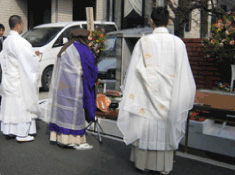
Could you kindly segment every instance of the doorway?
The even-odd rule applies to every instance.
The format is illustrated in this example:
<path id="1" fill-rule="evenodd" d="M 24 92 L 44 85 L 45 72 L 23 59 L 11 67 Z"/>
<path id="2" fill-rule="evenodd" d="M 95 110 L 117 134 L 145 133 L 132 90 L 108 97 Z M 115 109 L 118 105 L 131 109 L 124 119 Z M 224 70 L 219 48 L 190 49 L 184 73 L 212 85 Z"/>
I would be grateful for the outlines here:
<path id="1" fill-rule="evenodd" d="M 94 18 L 95 20 L 96 14 L 96 0 L 73 0 L 73 21 L 86 21 L 86 13 L 85 8 L 88 7 L 93 7 Z"/>
<path id="2" fill-rule="evenodd" d="M 47 23 L 51 23 L 51 0 L 28 0 L 28 29 L 32 29 L 33 27 L 38 25 Z"/>

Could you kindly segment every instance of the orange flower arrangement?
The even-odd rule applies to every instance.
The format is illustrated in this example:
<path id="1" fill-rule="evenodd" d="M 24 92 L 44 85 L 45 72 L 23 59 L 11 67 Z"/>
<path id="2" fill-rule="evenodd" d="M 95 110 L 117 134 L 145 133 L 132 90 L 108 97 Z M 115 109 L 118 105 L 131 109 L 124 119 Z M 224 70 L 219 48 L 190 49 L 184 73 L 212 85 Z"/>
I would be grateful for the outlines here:
<path id="1" fill-rule="evenodd" d="M 192 112 L 190 116 L 190 120 L 193 120 L 202 122 L 206 120 L 205 118 L 197 117 L 198 113 L 196 112 Z"/>
<path id="2" fill-rule="evenodd" d="M 225 63 L 225 61 L 227 65 L 235 63 L 235 56 L 234 52 L 235 48 L 235 12 L 229 12 L 216 22 L 218 23 L 212 25 L 212 31 L 210 37 L 206 39 L 204 39 L 202 43 L 208 54 L 210 54 L 216 58 L 216 61 Z"/>
<path id="3" fill-rule="evenodd" d="M 235 41 L 233 39 L 231 42 L 230 40 L 230 45 L 234 45 Z"/>
<path id="4" fill-rule="evenodd" d="M 98 59 L 102 54 L 104 50 L 104 46 L 105 36 L 103 31 L 105 30 L 103 29 L 99 29 L 101 28 L 97 27 L 96 26 L 95 31 L 89 33 L 88 39 L 89 43 L 88 46 L 92 48 L 93 48 L 94 52 L 93 54 L 95 54 Z"/>

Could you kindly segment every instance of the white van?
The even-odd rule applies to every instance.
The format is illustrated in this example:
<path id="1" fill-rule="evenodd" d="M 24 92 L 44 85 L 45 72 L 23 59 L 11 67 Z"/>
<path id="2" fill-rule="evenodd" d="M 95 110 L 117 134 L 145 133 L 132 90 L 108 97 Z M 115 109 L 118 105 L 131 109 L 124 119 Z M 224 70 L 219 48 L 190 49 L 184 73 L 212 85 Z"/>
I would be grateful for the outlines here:
<path id="1" fill-rule="evenodd" d="M 58 54 L 61 48 L 68 40 L 71 31 L 77 28 L 87 28 L 87 22 L 85 21 L 79 21 L 77 22 L 69 22 L 53 23 L 40 25 L 35 27 L 31 30 L 24 34 L 23 37 L 31 43 L 35 51 L 39 51 L 40 53 L 40 83 L 39 87 L 42 87 L 42 89 L 48 91 L 52 74 L 53 66 Z M 94 21 L 95 27 L 97 27 L 105 29 L 105 33 L 111 32 L 113 31 L 117 31 L 117 27 L 115 23 L 113 22 Z"/>

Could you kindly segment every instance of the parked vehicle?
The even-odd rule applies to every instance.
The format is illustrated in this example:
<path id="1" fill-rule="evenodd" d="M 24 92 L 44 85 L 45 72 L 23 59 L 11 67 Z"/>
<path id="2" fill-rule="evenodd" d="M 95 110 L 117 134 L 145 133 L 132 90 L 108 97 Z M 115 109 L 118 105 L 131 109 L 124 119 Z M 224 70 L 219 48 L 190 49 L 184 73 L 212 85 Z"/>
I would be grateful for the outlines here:
<path id="1" fill-rule="evenodd" d="M 109 89 L 113 89 L 115 88 L 116 74 L 116 68 L 117 64 L 116 59 L 116 37 L 114 36 L 110 36 L 112 37 L 106 37 L 105 46 L 105 48 L 103 54 L 100 59 L 98 65 L 98 77 L 101 81 L 101 83 L 105 83 L 104 82 L 107 84 L 106 88 Z"/>
<path id="2" fill-rule="evenodd" d="M 35 51 L 39 51 L 40 53 L 39 58 L 40 56 L 40 82 L 39 87 L 42 87 L 43 90 L 48 91 L 49 89 L 51 78 L 52 76 L 53 66 L 57 56 L 61 48 L 68 40 L 71 31 L 77 28 L 87 28 L 87 22 L 85 21 L 79 21 L 77 22 L 69 22 L 53 23 L 40 25 L 35 27 L 31 30 L 24 34 L 23 37 L 31 43 Z M 97 27 L 104 28 L 106 33 L 110 32 L 117 31 L 117 27 L 115 23 L 113 22 L 107 22 L 95 21 L 94 23 L 96 28 Z"/>

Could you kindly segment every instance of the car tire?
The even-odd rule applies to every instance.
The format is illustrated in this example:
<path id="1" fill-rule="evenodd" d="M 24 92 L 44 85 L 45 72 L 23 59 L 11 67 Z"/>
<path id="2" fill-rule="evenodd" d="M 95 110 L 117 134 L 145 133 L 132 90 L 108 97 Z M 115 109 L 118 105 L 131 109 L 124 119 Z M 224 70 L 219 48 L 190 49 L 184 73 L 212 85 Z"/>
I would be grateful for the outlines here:
<path id="1" fill-rule="evenodd" d="M 42 75 L 42 80 L 41 78 L 42 86 L 42 90 L 47 91 L 49 91 L 50 84 L 52 76 L 53 68 L 54 67 L 49 67 L 45 69 Z"/>

